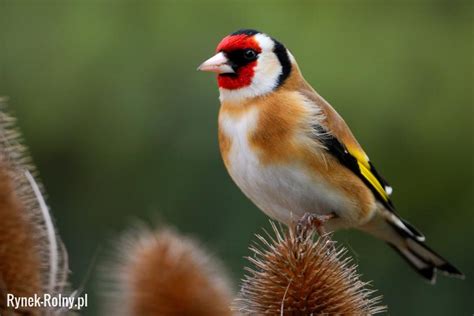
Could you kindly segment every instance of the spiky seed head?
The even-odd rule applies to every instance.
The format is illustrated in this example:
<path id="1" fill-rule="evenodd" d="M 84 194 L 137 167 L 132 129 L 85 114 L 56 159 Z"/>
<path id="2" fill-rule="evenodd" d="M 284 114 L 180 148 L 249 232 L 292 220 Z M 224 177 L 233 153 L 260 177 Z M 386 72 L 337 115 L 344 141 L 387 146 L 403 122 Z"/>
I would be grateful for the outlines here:
<path id="1" fill-rule="evenodd" d="M 374 290 L 368 288 L 368 283 L 361 281 L 356 270 L 356 266 L 346 254 L 346 249 L 336 246 L 329 236 L 320 237 L 315 241 L 314 231 L 306 232 L 302 237 L 296 235 L 293 229 L 285 230 L 272 223 L 275 238 L 269 234 L 265 237 L 257 235 L 259 242 L 250 247 L 253 256 L 247 258 L 254 267 L 246 268 L 247 274 L 244 279 L 240 292 L 233 305 L 234 310 L 244 314 L 255 315 L 265 314 L 276 315 L 371 315 L 384 311 L 385 307 L 378 305 L 382 297 L 373 297 Z"/>
<path id="2" fill-rule="evenodd" d="M 123 236 L 118 244 L 119 254 L 118 258 L 102 266 L 106 278 L 103 284 L 103 292 L 108 302 L 105 313 L 109 315 L 134 315 L 149 316 L 158 315 L 162 316 L 173 315 L 231 315 L 230 307 L 232 300 L 232 293 L 230 284 L 218 261 L 207 253 L 198 243 L 188 237 L 184 237 L 171 228 L 162 228 L 154 232 L 141 226 Z"/>
<path id="3" fill-rule="evenodd" d="M 41 283 L 41 260 L 38 254 L 35 250 L 36 243 L 34 237 L 31 232 L 34 227 L 32 223 L 25 214 L 23 205 L 14 190 L 14 183 L 10 174 L 9 169 L 0 156 L 0 216 L 1 220 L 0 233 L 0 314 L 3 312 L 8 313 L 7 304 L 7 294 L 13 294 L 16 296 L 33 296 L 35 293 L 40 294 L 42 290 Z M 22 312 L 35 314 L 33 309 L 27 309 Z"/>
<path id="4" fill-rule="evenodd" d="M 38 180 L 34 179 L 35 169 L 28 154 L 26 147 L 22 144 L 21 135 L 15 125 L 15 119 L 7 111 L 5 98 L 0 98 L 0 242 L 0 313 L 5 312 L 8 316 L 11 310 L 6 308 L 6 294 L 10 293 L 16 296 L 32 296 L 36 294 L 49 293 L 53 295 L 62 291 L 66 283 L 68 270 L 67 263 L 67 256 L 60 240 L 55 231 L 48 209 L 44 205 L 44 201 L 41 191 L 41 185 Z M 42 313 L 37 309 L 28 308 L 20 312 L 30 315 L 36 315 Z"/>

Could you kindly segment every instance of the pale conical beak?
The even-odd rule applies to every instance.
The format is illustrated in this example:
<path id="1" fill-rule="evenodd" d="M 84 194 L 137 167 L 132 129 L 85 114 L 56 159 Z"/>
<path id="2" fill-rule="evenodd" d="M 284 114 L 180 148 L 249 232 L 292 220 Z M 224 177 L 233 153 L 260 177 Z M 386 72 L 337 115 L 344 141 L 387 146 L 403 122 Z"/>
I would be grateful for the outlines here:
<path id="1" fill-rule="evenodd" d="M 219 74 L 230 73 L 235 73 L 235 72 L 231 66 L 229 65 L 229 61 L 222 51 L 220 52 L 215 55 L 204 62 L 197 68 L 197 70 L 202 71 L 214 72 Z"/>

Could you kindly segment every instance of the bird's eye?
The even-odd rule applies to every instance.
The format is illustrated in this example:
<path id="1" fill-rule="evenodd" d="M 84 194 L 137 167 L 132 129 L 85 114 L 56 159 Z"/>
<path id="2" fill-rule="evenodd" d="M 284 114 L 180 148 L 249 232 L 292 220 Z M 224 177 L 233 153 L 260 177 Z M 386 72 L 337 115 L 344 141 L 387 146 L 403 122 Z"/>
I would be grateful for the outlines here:
<path id="1" fill-rule="evenodd" d="M 254 50 L 250 49 L 248 49 L 244 51 L 244 58 L 248 60 L 252 60 L 256 58 L 257 54 Z"/>

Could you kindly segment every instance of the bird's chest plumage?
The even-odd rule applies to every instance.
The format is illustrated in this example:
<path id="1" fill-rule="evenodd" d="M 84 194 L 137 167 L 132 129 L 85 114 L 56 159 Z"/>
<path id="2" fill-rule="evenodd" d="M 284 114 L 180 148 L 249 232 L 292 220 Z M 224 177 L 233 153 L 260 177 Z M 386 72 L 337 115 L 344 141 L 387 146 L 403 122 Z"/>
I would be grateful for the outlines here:
<path id="1" fill-rule="evenodd" d="M 245 194 L 249 198 L 268 215 L 282 222 L 288 223 L 297 221 L 305 212 L 325 214 L 344 207 L 349 203 L 342 195 L 338 194 L 324 178 L 311 171 L 307 164 L 308 155 L 304 141 L 310 141 L 309 137 L 304 136 L 305 131 L 301 129 L 302 119 L 308 115 L 304 109 L 288 109 L 284 110 L 274 108 L 270 111 L 263 107 L 253 106 L 240 113 L 233 113 L 221 108 L 219 119 L 219 140 L 222 156 L 227 169 L 233 180 Z M 311 154 L 318 156 L 317 150 L 313 145 Z"/>

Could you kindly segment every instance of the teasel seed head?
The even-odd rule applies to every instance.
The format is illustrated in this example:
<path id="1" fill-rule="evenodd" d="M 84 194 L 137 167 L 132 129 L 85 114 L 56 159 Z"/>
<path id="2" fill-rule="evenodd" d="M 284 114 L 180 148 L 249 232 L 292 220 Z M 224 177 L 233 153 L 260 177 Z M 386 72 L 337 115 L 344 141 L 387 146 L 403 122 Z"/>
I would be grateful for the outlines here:
<path id="1" fill-rule="evenodd" d="M 385 311 L 385 307 L 378 305 L 382 297 L 373 297 L 374 290 L 368 289 L 368 283 L 361 281 L 354 264 L 344 248 L 336 246 L 329 236 L 320 237 L 315 240 L 315 231 L 308 231 L 302 236 L 296 236 L 294 229 L 280 229 L 272 222 L 272 227 L 275 237 L 267 233 L 267 237 L 256 235 L 259 242 L 249 248 L 254 255 L 247 258 L 254 267 L 246 269 L 248 275 L 244 278 L 239 295 L 233 305 L 233 310 L 243 314 L 254 315 L 268 314 L 275 315 L 371 315 Z"/>
<path id="2" fill-rule="evenodd" d="M 36 176 L 36 172 L 26 148 L 22 143 L 21 135 L 16 127 L 16 120 L 8 112 L 6 106 L 6 99 L 0 97 L 0 246 L 0 314 L 10 315 L 13 311 L 6 304 L 7 294 L 31 297 L 35 294 L 48 293 L 52 295 L 63 292 L 67 282 L 68 267 L 67 262 L 67 255 L 59 237 L 56 233 L 49 209 L 45 203 L 42 187 Z M 24 308 L 14 313 L 33 315 L 47 315 L 53 311 L 36 308 Z"/>
<path id="3" fill-rule="evenodd" d="M 142 225 L 123 236 L 119 242 L 117 247 L 119 254 L 118 258 L 104 265 L 102 270 L 105 277 L 102 288 L 107 302 L 105 314 L 110 315 L 132 315 L 151 316 L 158 315 L 162 316 L 173 315 L 223 315 L 231 315 L 232 291 L 227 277 L 217 259 L 208 254 L 198 243 L 189 237 L 185 237 L 168 227 L 163 227 L 154 232 Z"/>

